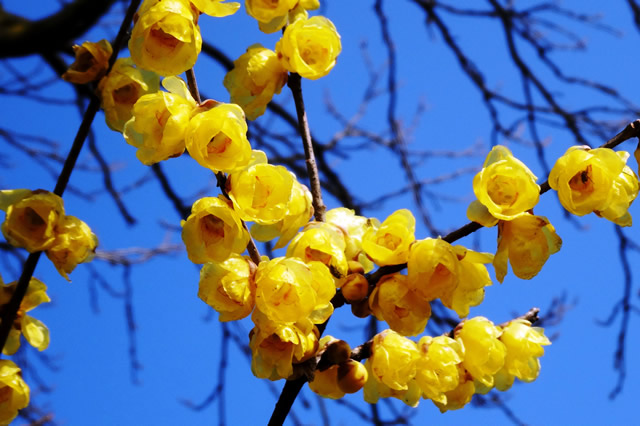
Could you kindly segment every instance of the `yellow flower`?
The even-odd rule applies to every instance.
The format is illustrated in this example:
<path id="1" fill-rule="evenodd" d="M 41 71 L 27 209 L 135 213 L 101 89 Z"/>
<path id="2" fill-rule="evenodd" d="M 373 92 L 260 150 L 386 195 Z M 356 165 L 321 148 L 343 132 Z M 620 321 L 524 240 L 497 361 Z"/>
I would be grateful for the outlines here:
<path id="1" fill-rule="evenodd" d="M 245 250 L 250 238 L 249 234 L 242 222 L 227 200 L 221 197 L 207 197 L 200 199 L 193 204 L 191 213 L 187 220 L 182 222 L 182 239 L 185 244 L 189 258 L 193 263 L 221 262 L 228 258 L 232 253 L 240 254 Z"/>
<path id="2" fill-rule="evenodd" d="M 406 404 L 412 407 L 417 407 L 421 396 L 421 391 L 415 378 L 410 379 L 407 383 L 406 389 L 395 389 L 388 386 L 384 383 L 378 380 L 374 375 L 372 367 L 372 363 L 369 358 L 365 363 L 368 378 L 364 386 L 364 399 L 366 403 L 374 404 L 378 402 L 380 398 L 394 397 L 402 401 Z"/>
<path id="3" fill-rule="evenodd" d="M 245 0 L 245 5 L 247 13 L 259 22 L 260 30 L 266 33 L 272 33 L 278 31 L 286 25 L 289 11 L 295 7 L 299 0 Z"/>
<path id="4" fill-rule="evenodd" d="M 468 373 L 462 366 L 458 366 L 459 374 L 459 381 L 458 385 L 455 389 L 445 392 L 446 402 L 442 403 L 434 400 L 434 404 L 438 407 L 441 413 L 451 410 L 456 410 L 462 408 L 471 401 L 473 395 L 476 391 L 473 378 Z"/>
<path id="5" fill-rule="evenodd" d="M 287 80 L 288 74 L 286 69 L 281 65 L 275 52 L 257 43 L 248 48 L 246 52 L 234 61 L 234 68 L 226 74 L 223 83 L 230 94 L 232 103 L 237 104 L 241 107 L 249 120 L 254 120 L 265 112 L 267 105 L 275 94 L 279 94 Z"/>
<path id="6" fill-rule="evenodd" d="M 293 364 L 301 363 L 315 355 L 318 347 L 318 332 L 317 327 L 307 321 L 299 323 L 281 323 L 270 321 L 263 313 L 256 309 L 252 316 L 255 326 L 250 333 L 250 341 L 249 346 L 252 351 L 252 361 L 251 368 L 254 375 L 259 378 L 266 378 L 270 380 L 287 379 L 293 372 Z"/>
<path id="7" fill-rule="evenodd" d="M 453 292 L 446 292 L 441 299 L 442 303 L 447 307 L 455 311 L 461 319 L 469 315 L 469 307 L 478 305 L 483 301 L 485 292 L 484 287 L 491 286 L 492 282 L 485 264 L 491 263 L 493 259 L 493 255 L 486 253 L 481 253 L 470 250 L 460 246 L 453 247 L 459 261 L 458 276 L 458 283 Z"/>
<path id="8" fill-rule="evenodd" d="M 58 229 L 61 225 L 64 217 L 64 208 L 62 198 L 45 190 L 32 191 L 22 189 L 18 190 L 0 190 L 0 209 L 6 211 L 6 218 L 2 225 L 2 231 L 8 243 L 16 247 L 21 247 L 32 253 L 50 248 L 54 243 Z"/>
<path id="9" fill-rule="evenodd" d="M 112 48 L 109 42 L 103 39 L 96 43 L 87 41 L 80 46 L 74 44 L 73 48 L 75 56 L 75 60 L 62 76 L 65 81 L 78 84 L 84 84 L 98 80 L 104 76 L 108 68 L 108 63 L 112 53 Z"/>
<path id="10" fill-rule="evenodd" d="M 255 288 L 254 275 L 256 267 L 251 260 L 233 253 L 229 258 L 220 263 L 207 263 L 201 268 L 198 296 L 202 300 L 216 310 L 219 314 L 219 320 L 223 322 L 241 319 L 249 315 L 255 306 Z"/>
<path id="11" fill-rule="evenodd" d="M 51 260 L 58 271 L 64 278 L 70 281 L 68 274 L 72 272 L 78 264 L 88 262 L 93 259 L 98 242 L 97 237 L 86 223 L 74 216 L 65 216 L 63 221 L 57 232 L 56 238 L 52 246 L 46 250 L 47 257 Z"/>
<path id="12" fill-rule="evenodd" d="M 163 80 L 163 85 L 169 92 L 158 92 L 141 96 L 133 107 L 131 120 L 126 123 L 123 130 L 123 135 L 127 143 L 137 148 L 136 156 L 144 165 L 150 165 L 174 157 L 180 156 L 185 151 L 185 137 L 186 129 L 196 104 L 182 80 L 176 77 L 168 77 Z"/>
<path id="13" fill-rule="evenodd" d="M 494 375 L 503 367 L 506 354 L 506 346 L 498 339 L 501 333 L 500 329 L 487 319 L 483 317 L 475 317 L 465 321 L 455 330 L 455 338 L 463 344 L 465 351 L 465 355 L 462 364 L 475 380 L 484 385 L 490 387 L 494 385 Z"/>
<path id="14" fill-rule="evenodd" d="M 496 387 L 502 391 L 509 389 L 513 382 L 515 376 L 525 382 L 532 382 L 537 378 L 540 370 L 540 363 L 538 358 L 544 354 L 543 346 L 552 344 L 544 334 L 544 329 L 537 327 L 531 327 L 531 323 L 525 320 L 518 319 L 510 322 L 503 330 L 499 340 L 506 346 L 506 353 L 504 367 L 498 374 L 496 378 Z"/>
<path id="15" fill-rule="evenodd" d="M 638 180 L 636 175 L 626 164 L 629 154 L 623 151 L 617 152 L 607 148 L 590 149 L 585 146 L 575 146 L 568 149 L 566 153 L 557 160 L 549 176 L 549 186 L 557 191 L 561 203 L 569 212 L 581 216 L 593 212 L 621 226 L 630 226 L 632 221 L 630 215 L 627 210 L 638 194 Z"/>
<path id="16" fill-rule="evenodd" d="M 391 214 L 377 229 L 371 227 L 364 235 L 362 241 L 362 246 L 367 255 L 377 264 L 381 266 L 399 264 L 407 262 L 410 247 L 415 239 L 415 219 L 409 210 L 405 209 L 400 209 Z"/>
<path id="17" fill-rule="evenodd" d="M 498 242 L 497 251 L 493 263 L 498 281 L 502 283 L 507 273 L 507 259 L 511 264 L 512 270 L 516 276 L 522 279 L 530 279 L 537 275 L 551 254 L 558 252 L 562 246 L 562 241 L 546 217 L 527 214 L 511 221 L 500 221 L 498 228 Z"/>
<path id="18" fill-rule="evenodd" d="M 240 8 L 240 4 L 236 2 L 224 3 L 227 0 L 190 0 L 193 7 L 199 10 L 200 12 L 213 17 L 224 17 L 232 15 Z"/>
<path id="19" fill-rule="evenodd" d="M 459 282 L 459 261 L 456 253 L 451 245 L 441 239 L 433 239 L 429 238 L 414 243 L 411 248 L 407 263 L 409 287 L 429 301 L 439 298 L 445 300 L 450 299 Z"/>
<path id="20" fill-rule="evenodd" d="M 41 351 L 47 348 L 49 344 L 49 330 L 42 322 L 26 314 L 42 303 L 50 302 L 50 298 L 46 293 L 47 286 L 36 278 L 31 278 L 25 295 L 21 303 L 17 314 L 4 347 L 2 353 L 6 355 L 12 355 L 20 348 L 20 334 L 24 335 L 25 339 L 34 347 Z M 0 286 L 0 307 L 8 304 L 19 282 L 15 281 L 7 285 Z"/>
<path id="21" fill-rule="evenodd" d="M 340 37 L 333 23 L 325 17 L 318 16 L 307 19 L 301 17 L 287 27 L 282 37 L 276 44 L 276 52 L 281 60 L 283 65 L 288 71 L 298 73 L 303 77 L 314 80 L 327 75 L 335 65 L 337 57 L 341 51 Z"/>
<path id="22" fill-rule="evenodd" d="M 227 173 L 243 168 L 249 164 L 252 152 L 250 144 L 246 137 L 247 126 L 242 109 L 236 104 L 220 104 L 211 109 L 197 114 L 190 121 L 186 131 L 185 142 L 190 155 L 202 166 L 216 172 L 221 171 Z"/>
<path id="23" fill-rule="evenodd" d="M 292 196 L 292 190 L 295 176 L 284 167 L 260 163 L 253 165 L 242 171 L 231 173 L 227 181 L 227 190 L 240 216 L 243 220 L 256 222 L 260 224 L 273 224 L 283 219 L 286 215 L 289 203 Z"/>
<path id="24" fill-rule="evenodd" d="M 391 329 L 400 334 L 406 336 L 414 336 L 423 332 L 426 325 L 431 314 L 431 309 L 429 303 L 423 298 L 416 295 L 413 291 L 408 288 L 406 276 L 397 273 L 390 275 L 384 276 L 377 284 L 369 298 L 369 305 L 371 310 L 378 320 L 386 321 Z"/>
<path id="25" fill-rule="evenodd" d="M 447 399 L 446 392 L 452 391 L 458 387 L 460 381 L 458 365 L 461 363 L 464 356 L 464 348 L 459 341 L 446 336 L 439 336 L 434 338 L 430 336 L 423 336 L 418 343 L 418 347 L 420 354 L 416 366 L 417 371 L 416 380 L 422 392 L 423 397 L 442 404 L 447 404 Z"/>
<path id="26" fill-rule="evenodd" d="M 366 218 L 355 214 L 354 210 L 341 207 L 327 211 L 325 217 L 327 223 L 330 223 L 340 228 L 345 235 L 345 240 L 346 244 L 345 253 L 347 260 L 359 262 L 362 266 L 365 273 L 370 272 L 375 266 L 371 260 L 367 257 L 362 248 L 362 243 L 363 237 L 369 228 L 373 227 L 373 223 Z"/>
<path id="27" fill-rule="evenodd" d="M 473 179 L 473 189 L 477 199 L 469 208 L 467 214 L 470 220 L 477 221 L 483 208 L 478 204 L 483 205 L 493 217 L 503 220 L 512 220 L 534 207 L 538 203 L 540 187 L 536 183 L 537 177 L 528 169 L 526 165 L 514 157 L 507 147 L 501 146 L 495 146 L 488 155 L 482 169 Z M 478 222 L 484 225 L 483 221 Z"/>
<path id="28" fill-rule="evenodd" d="M 25 408 L 29 404 L 30 396 L 30 389 L 23 379 L 21 369 L 13 362 L 9 360 L 0 360 L 0 424 L 7 425 L 17 416 L 19 410 Z"/>
<path id="29" fill-rule="evenodd" d="M 165 0 L 157 2 L 153 0 L 141 6 L 138 18 L 134 25 L 129 43 L 129 48 L 133 61 L 141 68 L 152 71 L 163 76 L 177 75 L 193 67 L 201 50 L 202 40 L 199 27 L 197 25 L 197 16 L 187 0 Z"/>
<path id="30" fill-rule="evenodd" d="M 287 206 L 287 210 L 284 218 L 274 224 L 268 225 L 262 225 L 258 223 L 254 223 L 251 228 L 251 234 L 258 241 L 265 242 L 279 237 L 273 249 L 278 249 L 287 245 L 291 240 L 298 233 L 299 229 L 308 223 L 313 214 L 312 200 L 312 196 L 307 187 L 294 180 L 292 190 L 291 198 Z"/>
<path id="31" fill-rule="evenodd" d="M 141 96 L 148 93 L 154 93 L 158 91 L 159 87 L 159 78 L 155 73 L 148 71 L 139 69 L 135 67 L 131 58 L 119 58 L 116 62 L 108 75 L 100 80 L 98 87 L 101 101 L 101 106 L 104 110 L 106 123 L 112 130 L 122 132 L 125 124 L 132 116 L 132 110 L 134 105 Z"/>
<path id="32" fill-rule="evenodd" d="M 392 389 L 399 390 L 408 390 L 409 382 L 416 376 L 416 363 L 420 355 L 415 342 L 391 330 L 386 330 L 375 335 L 371 344 L 371 355 L 368 360 L 371 364 L 371 372 L 373 377 L 380 382 Z"/>
<path id="33" fill-rule="evenodd" d="M 286 253 L 286 257 L 297 257 L 301 259 L 305 262 L 318 261 L 323 263 L 330 268 L 332 274 L 338 278 L 345 276 L 348 270 L 348 266 L 344 251 L 346 246 L 344 235 L 340 229 L 329 223 L 311 222 L 290 243 Z"/>
<path id="34" fill-rule="evenodd" d="M 290 258 L 280 257 L 271 260 L 260 262 L 255 276 L 256 288 L 256 307 L 272 321 L 294 323 L 306 318 L 315 324 L 323 323 L 333 312 L 333 306 L 330 302 L 336 291 L 334 281 L 327 267 L 319 262 L 310 262 L 306 264 L 298 258 Z"/>

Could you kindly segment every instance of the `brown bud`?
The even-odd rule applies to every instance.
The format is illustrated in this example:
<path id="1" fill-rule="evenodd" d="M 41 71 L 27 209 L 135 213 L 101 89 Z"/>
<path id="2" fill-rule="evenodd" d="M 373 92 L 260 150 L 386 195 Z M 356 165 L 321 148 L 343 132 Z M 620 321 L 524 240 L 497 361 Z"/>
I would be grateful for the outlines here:
<path id="1" fill-rule="evenodd" d="M 344 280 L 341 286 L 341 290 L 344 297 L 349 303 L 357 302 L 363 300 L 367 296 L 369 284 L 365 276 L 359 273 L 350 273 Z"/>
<path id="2" fill-rule="evenodd" d="M 348 263 L 348 267 L 349 273 L 353 273 L 364 274 L 364 270 L 363 266 L 360 262 L 353 260 L 349 260 Z"/>
<path id="3" fill-rule="evenodd" d="M 351 359 L 338 365 L 337 382 L 338 386 L 344 393 L 354 393 L 362 389 L 366 382 L 368 377 L 368 373 L 364 365 L 357 361 Z"/>

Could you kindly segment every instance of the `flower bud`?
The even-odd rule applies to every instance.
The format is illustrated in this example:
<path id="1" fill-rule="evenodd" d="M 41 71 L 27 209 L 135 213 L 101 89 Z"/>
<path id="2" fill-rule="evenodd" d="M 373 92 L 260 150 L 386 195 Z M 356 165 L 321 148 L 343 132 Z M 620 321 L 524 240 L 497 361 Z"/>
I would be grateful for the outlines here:
<path id="1" fill-rule="evenodd" d="M 367 368 L 362 363 L 350 359 L 338 365 L 337 376 L 337 384 L 342 391 L 349 394 L 357 392 L 363 388 L 368 378 Z"/>
<path id="2" fill-rule="evenodd" d="M 368 293 L 369 284 L 365 276 L 360 273 L 351 273 L 342 279 L 339 284 L 341 289 L 342 294 L 349 303 L 352 303 L 360 301 L 367 297 Z"/>

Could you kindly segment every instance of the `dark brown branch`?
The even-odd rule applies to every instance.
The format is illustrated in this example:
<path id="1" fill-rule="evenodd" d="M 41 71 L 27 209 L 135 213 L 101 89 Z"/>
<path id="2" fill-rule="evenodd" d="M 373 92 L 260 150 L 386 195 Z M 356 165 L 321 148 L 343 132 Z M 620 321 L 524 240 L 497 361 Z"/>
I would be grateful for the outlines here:
<path id="1" fill-rule="evenodd" d="M 108 11 L 115 0 L 76 0 L 67 4 L 58 12 L 48 17 L 35 21 L 31 21 L 4 11 L 0 5 L 0 58 L 17 57 L 61 51 L 69 47 L 75 39 L 81 36 L 94 26 L 99 19 Z M 120 49 L 114 49 L 116 53 Z"/>
<path id="2" fill-rule="evenodd" d="M 302 139 L 305 155 L 305 161 L 310 183 L 310 190 L 312 195 L 315 221 L 324 222 L 326 207 L 323 202 L 321 184 L 313 146 L 308 123 L 302 92 L 300 75 L 296 73 L 290 73 L 287 83 L 292 93 L 295 103 L 298 121 L 298 131 Z"/>

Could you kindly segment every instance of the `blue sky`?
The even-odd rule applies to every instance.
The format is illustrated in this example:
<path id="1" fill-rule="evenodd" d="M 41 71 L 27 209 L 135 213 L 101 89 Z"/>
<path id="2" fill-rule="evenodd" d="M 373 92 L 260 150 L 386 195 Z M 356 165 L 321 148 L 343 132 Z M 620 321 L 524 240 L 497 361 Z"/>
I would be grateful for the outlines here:
<path id="1" fill-rule="evenodd" d="M 34 401 L 60 423 L 71 425 L 156 424 L 218 424 L 221 412 L 217 401 L 198 412 L 187 407 L 183 401 L 202 402 L 218 382 L 223 330 L 214 313 L 197 298 L 198 269 L 180 251 L 131 267 L 126 286 L 123 269 L 100 262 L 78 266 L 69 285 L 44 258 L 35 272 L 49 287 L 52 304 L 32 312 L 51 330 L 51 344 L 46 354 L 57 369 L 49 369 L 31 349 L 25 352 L 29 363 L 52 389 L 49 393 L 34 392 Z M 635 420 L 635 404 L 640 390 L 638 364 L 633 362 L 640 346 L 638 317 L 632 315 L 627 340 L 627 379 L 622 393 L 614 400 L 607 399 L 618 378 L 612 364 L 620 318 L 607 328 L 595 323 L 608 317 L 624 290 L 614 225 L 593 215 L 567 222 L 554 194 L 547 193 L 535 210 L 549 218 L 564 241 L 562 250 L 551 257 L 539 275 L 530 281 L 519 280 L 510 272 L 504 283 L 488 287 L 484 303 L 470 311 L 472 316 L 483 315 L 499 324 L 538 305 L 544 314 L 553 299 L 564 294 L 571 306 L 561 323 L 547 331 L 554 339 L 542 360 L 541 376 L 532 384 L 518 384 L 502 396 L 513 412 L 526 424 L 632 424 Z M 420 104 L 425 108 L 418 122 L 407 135 L 410 150 L 461 150 L 476 146 L 477 155 L 461 158 L 432 157 L 415 167 L 419 178 L 433 178 L 460 168 L 481 166 L 491 141 L 489 116 L 478 93 L 463 74 L 434 27 L 424 27 L 425 14 L 409 1 L 384 2 L 398 57 L 398 117 L 409 127 Z M 327 112 L 327 98 L 348 118 L 356 112 L 369 79 L 361 47 L 365 42 L 374 70 L 381 70 L 380 88 L 386 84 L 386 56 L 371 1 L 327 2 L 322 11 L 334 22 L 342 37 L 343 51 L 334 70 L 324 79 L 302 82 L 312 132 L 320 141 L 328 141 L 341 127 Z M 85 220 L 97 234 L 104 250 L 157 246 L 166 241 L 179 245 L 179 218 L 153 179 L 123 194 L 123 200 L 138 223 L 128 227 L 102 187 L 101 176 L 93 171 L 75 170 L 70 185 L 86 193 L 83 197 L 70 191 L 65 197 L 66 211 Z M 636 72 L 640 63 L 634 54 L 640 36 L 622 2 L 565 2 L 583 13 L 602 12 L 601 21 L 616 28 L 621 34 L 615 35 L 559 18 L 558 23 L 576 32 L 586 43 L 586 50 L 558 52 L 554 57 L 567 73 L 604 82 L 640 103 Z M 522 100 L 521 82 L 505 53 L 504 35 L 494 21 L 448 16 L 454 37 L 482 70 L 491 88 Z M 224 379 L 227 424 L 266 424 L 283 382 L 270 383 L 252 377 L 247 359 L 231 341 Z M 74 105 L 45 105 L 19 97 L 5 96 L 0 105 L 0 128 L 50 138 L 58 143 L 60 155 L 65 155 L 81 119 Z M 329 159 L 347 185 L 362 200 L 370 200 L 406 184 L 397 161 L 383 147 Z M 279 35 L 263 35 L 242 8 L 235 16 L 222 19 L 201 17 L 202 35 L 234 59 L 256 41 L 272 49 Z M 114 169 L 114 186 L 123 189 L 151 175 L 149 169 L 135 160 L 135 150 L 105 125 L 100 112 L 93 126 L 100 150 Z M 432 188 L 437 197 L 426 202 L 437 225 L 444 233 L 466 223 L 465 209 L 472 198 L 471 173 Z M 0 159 L 9 166 L 0 175 L 0 188 L 53 188 L 53 178 L 28 157 L 4 145 Z M 501 410 L 470 407 L 441 415 L 429 401 L 422 401 L 411 420 L 416 424 L 510 424 Z M 178 193 L 190 204 L 204 186 L 214 195 L 213 176 L 186 156 L 162 164 Z M 202 93 L 225 102 L 229 98 L 221 83 L 225 70 L 204 56 L 195 68 Z M 561 85 L 546 72 L 540 73 L 566 108 L 577 109 L 602 101 L 598 94 Z M 356 346 L 363 341 L 360 321 L 341 308 L 326 331 Z M 574 142 L 569 132 L 545 125 L 539 129 L 550 165 Z M 386 95 L 373 100 L 360 124 L 373 132 L 386 132 Z M 57 2 L 21 2 L 3 1 L 4 8 L 32 17 L 44 16 L 57 7 Z M 302 424 L 323 424 L 315 395 L 305 388 L 303 395 L 311 409 L 298 402 L 293 408 Z M 127 305 L 120 294 L 131 292 L 137 359 L 141 366 L 132 382 L 130 342 L 127 332 Z M 408 193 L 363 213 L 382 219 L 398 208 L 414 208 Z M 545 176 L 531 146 L 511 143 L 510 148 L 544 182 Z M 484 229 L 458 243 L 495 251 L 495 229 Z M 358 418 L 342 406 L 326 400 L 325 405 L 333 424 L 360 424 Z M 112 38 L 121 12 L 118 7 L 86 39 Z M 26 73 L 38 70 L 37 82 L 55 77 L 31 58 L 12 60 L 10 64 Z M 40 95 L 71 100 L 74 94 L 68 84 L 61 81 L 44 87 Z M 246 319 L 229 327 L 245 337 L 252 326 Z M 276 100 L 293 112 L 293 104 L 286 87 Z M 7 283 L 17 276 L 11 265 L 2 264 L 0 272 Z M 85 147 L 79 163 L 95 169 L 95 162 Z M 259 117 L 258 124 L 283 128 L 272 116 Z M 606 118 L 619 121 L 618 131 L 635 116 L 615 115 Z M 345 397 L 347 401 L 365 408 L 361 393 Z M 111 294 L 91 276 L 95 270 L 112 290 Z M 419 223 L 416 238 L 426 238 L 429 232 Z M 632 152 L 636 142 L 628 141 L 619 148 Z M 631 228 L 624 231 L 629 238 L 638 238 L 638 230 Z M 638 252 L 628 252 L 632 265 L 638 264 Z M 634 279 L 632 302 L 637 302 L 638 285 Z M 6 72 L 0 79 L 0 88 L 11 80 Z M 391 409 L 382 402 L 383 419 L 388 417 Z M 637 218 L 640 214 L 637 203 L 629 211 Z M 327 205 L 338 208 L 337 201 L 327 196 Z M 460 8 L 478 3 L 462 0 Z M 535 63 L 529 50 L 522 48 L 527 58 Z M 516 119 L 515 114 L 505 111 L 506 119 Z M 405 410 L 403 404 L 394 402 L 394 409 Z"/>

